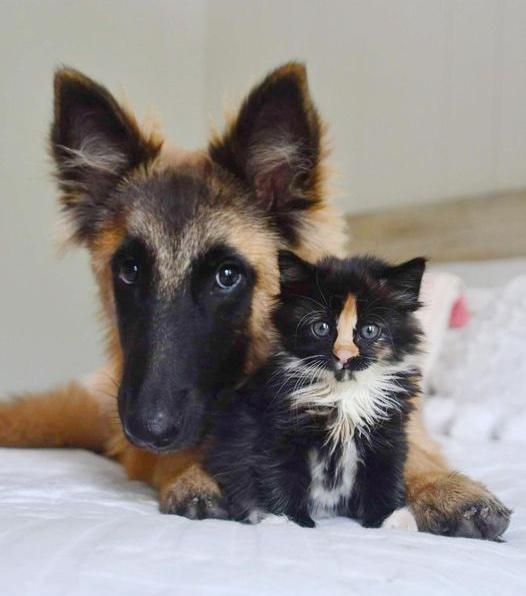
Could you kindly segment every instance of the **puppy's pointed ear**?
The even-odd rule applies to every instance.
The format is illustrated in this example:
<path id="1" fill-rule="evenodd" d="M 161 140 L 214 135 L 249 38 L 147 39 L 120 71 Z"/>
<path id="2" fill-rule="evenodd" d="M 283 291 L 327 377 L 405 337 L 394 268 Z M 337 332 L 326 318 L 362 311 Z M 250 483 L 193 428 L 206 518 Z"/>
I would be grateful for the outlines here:
<path id="1" fill-rule="evenodd" d="M 104 215 L 103 211 L 108 208 L 107 197 L 124 175 L 137 166 L 150 160 L 158 153 L 161 143 L 142 135 L 134 118 L 123 109 L 106 89 L 75 70 L 66 68 L 56 71 L 54 82 L 54 119 L 51 130 L 51 150 L 56 166 L 56 172 L 60 188 L 64 191 L 63 204 L 66 211 L 70 213 L 75 225 L 75 234 L 78 239 L 84 239 L 95 231 L 96 224 Z"/>
<path id="2" fill-rule="evenodd" d="M 307 283 L 313 274 L 314 267 L 291 252 L 283 250 L 279 252 L 279 258 L 280 282 L 282 290 L 289 288 L 292 286 L 296 287 L 299 285 Z"/>
<path id="3" fill-rule="evenodd" d="M 410 310 L 415 310 L 420 307 L 419 297 L 422 279 L 426 265 L 426 259 L 422 257 L 418 257 L 397 266 L 387 268 L 385 272 L 384 276 L 389 287 L 395 291 L 395 296 L 398 302 L 404 305 Z"/>
<path id="4" fill-rule="evenodd" d="M 322 127 L 309 93 L 305 67 L 297 63 L 290 63 L 279 68 L 267 76 L 262 83 L 254 88 L 244 102 L 238 114 L 224 135 L 212 140 L 208 148 L 212 159 L 244 182 L 255 194 L 258 200 L 266 209 L 277 214 L 305 209 L 320 200 L 321 166 L 322 151 L 321 146 Z"/>

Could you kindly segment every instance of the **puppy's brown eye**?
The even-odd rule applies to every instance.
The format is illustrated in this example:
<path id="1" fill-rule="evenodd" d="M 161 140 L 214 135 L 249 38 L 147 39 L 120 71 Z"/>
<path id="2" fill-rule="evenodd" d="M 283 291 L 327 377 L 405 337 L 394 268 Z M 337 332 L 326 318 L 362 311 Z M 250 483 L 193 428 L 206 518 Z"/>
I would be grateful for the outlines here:
<path id="1" fill-rule="evenodd" d="M 215 279 L 216 283 L 220 288 L 225 290 L 229 290 L 233 288 L 238 285 L 241 280 L 242 275 L 240 270 L 238 266 L 233 263 L 223 263 L 218 269 L 216 273 Z"/>
<path id="2" fill-rule="evenodd" d="M 330 332 L 330 325 L 325 321 L 315 321 L 311 326 L 312 331 L 315 336 L 320 337 L 326 337 Z"/>
<path id="3" fill-rule="evenodd" d="M 373 324 L 369 324 L 364 326 L 360 329 L 360 334 L 362 338 L 368 341 L 371 341 L 379 337 L 381 331 L 378 325 Z"/>
<path id="4" fill-rule="evenodd" d="M 139 275 L 139 267 L 138 263 L 135 259 L 131 258 L 127 258 L 122 262 L 120 266 L 118 275 L 120 280 L 127 285 L 132 285 L 136 283 L 138 279 Z"/>

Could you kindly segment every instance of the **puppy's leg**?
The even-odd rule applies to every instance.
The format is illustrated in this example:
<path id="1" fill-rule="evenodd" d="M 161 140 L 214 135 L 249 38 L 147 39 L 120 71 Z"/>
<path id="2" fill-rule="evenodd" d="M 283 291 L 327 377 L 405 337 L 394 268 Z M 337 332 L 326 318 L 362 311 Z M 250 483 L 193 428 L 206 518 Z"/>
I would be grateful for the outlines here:
<path id="1" fill-rule="evenodd" d="M 461 474 L 451 471 L 439 451 L 438 447 L 427 434 L 423 426 L 420 412 L 414 411 L 408 428 L 409 450 L 405 473 L 407 501 L 416 518 L 419 530 L 444 535 L 497 540 L 506 530 L 510 521 L 511 511 L 481 483 L 472 480 Z"/>
<path id="2" fill-rule="evenodd" d="M 103 405 L 94 393 L 79 383 L 73 382 L 63 387 L 45 393 L 24 395 L 0 404 L 0 446 L 7 447 L 77 447 L 99 452 L 104 451 L 111 432 L 112 422 L 112 407 Z"/>

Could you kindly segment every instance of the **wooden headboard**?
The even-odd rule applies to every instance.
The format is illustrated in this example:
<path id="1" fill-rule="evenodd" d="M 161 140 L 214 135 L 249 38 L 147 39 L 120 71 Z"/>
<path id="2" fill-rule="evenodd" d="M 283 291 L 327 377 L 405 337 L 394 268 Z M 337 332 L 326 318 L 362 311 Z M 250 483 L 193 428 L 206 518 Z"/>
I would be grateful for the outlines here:
<path id="1" fill-rule="evenodd" d="M 502 194 L 464 198 L 419 206 L 408 206 L 378 212 L 348 216 L 350 236 L 349 253 L 370 253 L 395 261 L 400 261 L 421 255 L 436 261 L 483 260 L 526 256 L 526 190 Z"/>

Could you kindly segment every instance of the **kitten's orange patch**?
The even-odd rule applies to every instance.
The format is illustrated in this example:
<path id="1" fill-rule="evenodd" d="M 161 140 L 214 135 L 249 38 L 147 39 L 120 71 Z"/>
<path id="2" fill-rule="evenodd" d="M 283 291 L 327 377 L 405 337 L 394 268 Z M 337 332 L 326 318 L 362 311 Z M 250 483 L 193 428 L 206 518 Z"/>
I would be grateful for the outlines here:
<path id="1" fill-rule="evenodd" d="M 357 321 L 357 309 L 356 298 L 353 296 L 349 296 L 346 301 L 340 314 L 337 325 L 337 337 L 334 346 L 334 354 L 341 362 L 345 362 L 354 357 L 359 356 L 359 350 L 354 341 L 354 331 Z"/>

